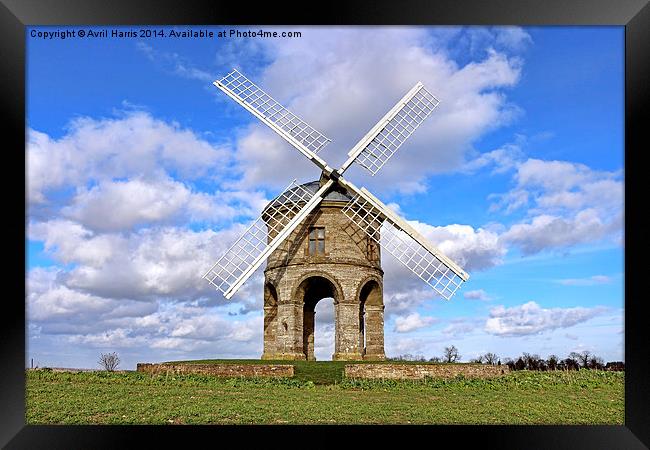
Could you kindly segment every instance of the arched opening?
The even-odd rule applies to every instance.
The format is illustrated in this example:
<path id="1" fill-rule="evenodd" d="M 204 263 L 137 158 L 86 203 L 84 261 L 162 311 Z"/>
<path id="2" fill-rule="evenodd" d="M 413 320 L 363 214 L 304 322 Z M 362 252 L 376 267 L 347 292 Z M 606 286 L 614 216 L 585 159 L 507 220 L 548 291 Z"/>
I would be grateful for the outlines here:
<path id="1" fill-rule="evenodd" d="M 369 280 L 364 284 L 359 292 L 359 348 L 364 359 L 384 359 L 383 324 L 383 298 L 381 286 L 376 280 Z"/>
<path id="2" fill-rule="evenodd" d="M 297 298 L 302 300 L 303 308 L 303 343 L 302 350 L 307 360 L 315 360 L 315 326 L 316 306 L 322 299 L 331 299 L 334 304 L 338 301 L 339 294 L 336 287 L 333 282 L 326 278 L 321 276 L 312 276 L 302 281 L 296 292 Z"/>

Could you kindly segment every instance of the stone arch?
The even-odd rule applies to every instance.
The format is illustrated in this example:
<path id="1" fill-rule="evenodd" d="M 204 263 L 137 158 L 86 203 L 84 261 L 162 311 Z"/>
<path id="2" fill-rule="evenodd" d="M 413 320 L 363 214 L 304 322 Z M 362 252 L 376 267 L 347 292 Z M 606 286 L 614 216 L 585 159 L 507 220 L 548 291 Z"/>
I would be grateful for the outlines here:
<path id="1" fill-rule="evenodd" d="M 359 304 L 363 301 L 375 305 L 383 305 L 383 290 L 382 286 L 383 284 L 381 278 L 373 275 L 367 277 L 360 282 L 357 289 L 356 297 Z M 373 293 L 372 298 L 367 298 Z"/>
<path id="2" fill-rule="evenodd" d="M 318 272 L 313 272 L 304 276 L 295 288 L 293 299 L 296 303 L 302 305 L 302 325 L 303 335 L 302 350 L 307 360 L 315 360 L 314 351 L 315 307 L 317 303 L 324 298 L 333 298 L 335 306 L 342 298 L 342 291 L 336 280 L 333 280 L 331 276 Z"/>
<path id="3" fill-rule="evenodd" d="M 383 334 L 384 322 L 384 315 L 383 292 L 381 280 L 376 277 L 368 277 L 360 283 L 358 288 L 357 297 L 359 304 L 359 347 L 364 359 L 379 360 L 385 359 Z"/>
<path id="4" fill-rule="evenodd" d="M 291 297 L 292 301 L 303 301 L 305 292 L 304 291 L 306 286 L 305 282 L 311 278 L 322 278 L 328 281 L 334 287 L 333 296 L 335 304 L 339 303 L 343 298 L 343 291 L 339 282 L 329 274 L 321 271 L 310 271 L 302 276 L 294 286 Z"/>

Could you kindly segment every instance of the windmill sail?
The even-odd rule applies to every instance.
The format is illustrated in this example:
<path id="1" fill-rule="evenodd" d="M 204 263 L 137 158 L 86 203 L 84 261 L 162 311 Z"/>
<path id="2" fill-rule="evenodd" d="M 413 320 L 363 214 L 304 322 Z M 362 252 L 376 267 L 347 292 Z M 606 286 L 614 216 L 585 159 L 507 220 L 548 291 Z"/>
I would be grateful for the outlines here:
<path id="1" fill-rule="evenodd" d="M 263 262 L 318 205 L 327 191 L 336 183 L 355 196 L 341 211 L 391 254 L 428 284 L 445 299 L 449 299 L 469 277 L 459 266 L 433 246 L 407 223 L 366 190 L 358 188 L 343 178 L 343 174 L 354 161 L 375 175 L 399 148 L 440 103 L 419 81 L 350 151 L 347 160 L 336 172 L 317 154 L 330 140 L 280 104 L 235 69 L 222 78 L 213 84 L 258 118 L 317 165 L 328 181 L 314 194 L 293 183 L 274 201 L 268 205 L 261 215 L 203 277 L 229 299 Z"/>
<path id="2" fill-rule="evenodd" d="M 265 208 L 260 217 L 255 220 L 244 233 L 212 267 L 202 276 L 229 300 L 233 295 L 261 264 L 267 256 L 271 254 L 318 204 L 322 198 L 322 194 L 334 183 L 329 181 L 314 194 L 303 187 L 296 184 L 294 180 L 276 199 Z"/>
<path id="3" fill-rule="evenodd" d="M 310 157 L 324 148 L 331 140 L 315 129 L 300 118 L 285 108 L 260 88 L 235 69 L 223 78 L 212 83 L 257 117 L 274 131 L 291 143 Z"/>
<path id="4" fill-rule="evenodd" d="M 341 210 L 348 218 L 365 232 L 401 263 L 424 281 L 446 300 L 450 299 L 469 275 L 430 243 L 402 219 L 390 210 L 364 188 L 358 190 L 350 202 Z"/>
<path id="5" fill-rule="evenodd" d="M 439 100 L 428 91 L 419 81 L 355 146 L 348 154 L 358 164 L 365 168 L 374 176 L 393 155 L 405 141 L 431 113 L 439 105 Z"/>

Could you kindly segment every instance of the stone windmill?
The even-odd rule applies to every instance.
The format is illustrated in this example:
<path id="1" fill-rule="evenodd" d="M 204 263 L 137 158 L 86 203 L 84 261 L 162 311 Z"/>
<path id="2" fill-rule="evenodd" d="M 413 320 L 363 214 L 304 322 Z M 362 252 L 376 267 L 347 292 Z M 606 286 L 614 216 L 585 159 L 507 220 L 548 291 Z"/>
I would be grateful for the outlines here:
<path id="1" fill-rule="evenodd" d="M 292 145 L 322 171 L 319 181 L 298 185 L 294 181 L 277 197 L 266 206 L 261 215 L 213 266 L 203 277 L 229 299 L 266 259 L 264 291 L 264 359 L 314 359 L 314 312 L 316 303 L 322 298 L 333 298 L 335 309 L 335 360 L 384 360 L 384 337 L 383 272 L 381 268 L 380 249 L 387 251 L 448 301 L 469 275 L 432 245 L 406 222 L 364 188 L 359 188 L 341 176 L 354 163 L 360 164 L 374 176 L 440 102 L 419 82 L 349 151 L 347 161 L 338 169 L 333 169 L 317 154 L 330 140 L 281 105 L 236 69 L 214 84 Z"/>

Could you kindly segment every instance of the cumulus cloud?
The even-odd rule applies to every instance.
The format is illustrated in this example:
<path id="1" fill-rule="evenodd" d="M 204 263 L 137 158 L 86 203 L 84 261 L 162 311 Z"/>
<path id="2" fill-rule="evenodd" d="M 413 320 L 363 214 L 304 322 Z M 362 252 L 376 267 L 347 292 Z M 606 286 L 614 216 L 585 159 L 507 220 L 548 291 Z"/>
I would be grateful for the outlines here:
<path id="1" fill-rule="evenodd" d="M 65 264 L 74 263 L 74 267 L 61 274 L 67 286 L 101 297 L 135 299 L 143 300 L 164 297 L 172 299 L 198 299 L 212 291 L 208 283 L 201 278 L 214 262 L 246 228 L 242 223 L 216 232 L 211 230 L 197 231 L 174 227 L 145 228 L 129 234 L 115 233 L 97 234 L 74 222 L 62 220 L 53 220 L 45 223 L 35 223 L 29 227 L 30 238 L 44 241 L 46 249 L 54 259 Z"/>
<path id="2" fill-rule="evenodd" d="M 427 327 L 437 322 L 437 319 L 430 317 L 422 317 L 419 313 L 415 312 L 406 316 L 400 316 L 395 318 L 395 324 L 394 331 L 400 333 L 404 333 Z"/>
<path id="3" fill-rule="evenodd" d="M 495 232 L 481 228 L 475 229 L 471 226 L 455 224 L 444 226 L 433 226 L 417 221 L 409 221 L 410 224 L 440 250 L 467 271 L 478 270 L 483 270 L 500 264 L 507 250 Z"/>
<path id="4" fill-rule="evenodd" d="M 489 198 L 498 200 L 489 207 L 492 212 L 503 210 L 507 213 L 529 206 L 526 220 L 514 224 L 499 238 L 503 245 L 517 245 L 524 255 L 537 253 L 546 249 L 563 248 L 611 237 L 618 242 L 622 234 L 624 201 L 622 176 L 621 172 L 596 171 L 583 164 L 560 161 L 547 161 L 536 159 L 528 159 L 515 163 L 514 180 L 517 186 L 505 194 L 493 194 Z"/>
<path id="5" fill-rule="evenodd" d="M 56 140 L 46 134 L 33 129 L 28 129 L 27 160 L 27 185 L 29 202 L 46 202 L 48 191 L 69 186 L 84 186 L 87 182 L 144 176 L 158 176 L 162 170 L 172 171 L 189 180 L 216 173 L 227 165 L 230 159 L 230 153 L 226 147 L 210 143 L 190 130 L 181 128 L 178 124 L 165 122 L 154 118 L 145 111 L 126 112 L 123 117 L 102 119 L 83 118 L 75 119 L 70 123 L 66 134 Z"/>
<path id="6" fill-rule="evenodd" d="M 501 336 L 520 336 L 536 334 L 561 328 L 566 328 L 587 321 L 607 310 L 603 307 L 586 308 L 582 307 L 566 308 L 543 308 L 533 300 L 524 304 L 508 308 L 500 306 L 491 309 L 489 318 L 485 321 L 485 331 L 490 334 Z"/>
<path id="7" fill-rule="evenodd" d="M 568 247 L 601 239 L 611 230 L 611 223 L 603 223 L 597 212 L 593 208 L 578 212 L 575 216 L 569 218 L 547 215 L 535 216 L 530 223 L 519 223 L 514 225 L 499 238 L 503 243 L 518 245 L 524 255 L 534 254 L 546 249 Z"/>
<path id="8" fill-rule="evenodd" d="M 217 222 L 224 220 L 231 220 L 238 217 L 249 217 L 258 215 L 267 201 L 263 193 L 258 191 L 219 191 L 212 194 L 194 191 L 184 183 L 165 177 L 149 180 L 138 177 L 124 181 L 105 181 L 89 189 L 79 189 L 71 204 L 61 210 L 62 215 L 74 219 L 84 226 L 96 231 L 118 231 L 145 224 L 206 221 Z"/>
<path id="9" fill-rule="evenodd" d="M 217 307 L 198 301 L 177 302 L 163 299 L 150 302 L 135 301 L 130 299 L 101 297 L 66 286 L 61 269 L 49 268 L 35 268 L 28 273 L 27 315 L 31 325 L 30 334 L 36 333 L 40 336 L 62 336 L 66 343 L 93 348 L 109 348 L 115 350 L 125 350 L 133 348 L 189 351 L 194 350 L 210 350 L 217 353 L 237 353 L 236 346 L 240 347 L 241 353 L 261 351 L 262 317 L 260 313 L 232 321 Z"/>

